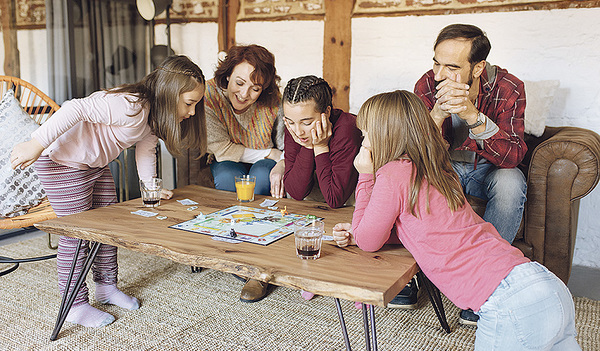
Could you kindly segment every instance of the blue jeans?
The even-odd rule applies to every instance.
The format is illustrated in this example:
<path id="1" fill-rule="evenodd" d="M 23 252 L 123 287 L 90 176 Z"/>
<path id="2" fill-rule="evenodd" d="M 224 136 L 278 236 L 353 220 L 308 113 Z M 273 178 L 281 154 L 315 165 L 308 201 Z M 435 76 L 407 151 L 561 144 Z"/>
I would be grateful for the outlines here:
<path id="1" fill-rule="evenodd" d="M 234 177 L 241 175 L 252 175 L 256 177 L 255 194 L 266 195 L 271 195 L 270 186 L 270 171 L 276 164 L 275 160 L 267 159 L 262 159 L 253 164 L 229 161 L 215 162 L 211 163 L 210 168 L 213 176 L 216 189 L 236 192 Z"/>
<path id="2" fill-rule="evenodd" d="M 496 350 L 547 350 L 562 351 L 581 350 L 575 339 L 575 311 L 572 296 L 564 283 L 546 268 L 537 262 L 528 262 L 515 267 L 499 285 L 477 313 L 480 318 L 477 324 L 475 350 L 491 351 Z"/>
<path id="3" fill-rule="evenodd" d="M 493 225 L 504 239 L 512 243 L 517 233 L 522 219 L 524 206 L 526 199 L 526 181 L 522 172 L 517 168 L 498 168 L 490 163 L 479 163 L 475 169 L 473 163 L 458 162 L 452 161 L 452 165 L 459 178 L 465 194 L 471 195 L 488 201 L 483 219 Z"/>

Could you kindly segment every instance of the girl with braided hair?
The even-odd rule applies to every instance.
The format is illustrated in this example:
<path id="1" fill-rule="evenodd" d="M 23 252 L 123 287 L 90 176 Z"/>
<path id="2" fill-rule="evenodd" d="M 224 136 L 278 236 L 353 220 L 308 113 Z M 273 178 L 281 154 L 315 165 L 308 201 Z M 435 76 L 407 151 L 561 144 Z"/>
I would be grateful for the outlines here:
<path id="1" fill-rule="evenodd" d="M 301 200 L 308 196 L 315 197 L 313 190 L 315 179 L 324 200 L 330 207 L 335 208 L 343 206 L 353 193 L 359 176 L 353 165 L 353 160 L 360 148 L 361 136 L 356 126 L 356 116 L 332 107 L 332 91 L 329 85 L 324 79 L 311 75 L 291 79 L 285 88 L 283 95 L 283 109 L 286 128 L 285 135 L 285 167 L 284 184 L 287 192 L 296 200 Z"/>
<path id="2" fill-rule="evenodd" d="M 204 100 L 205 80 L 201 69 L 185 56 L 170 56 L 159 67 L 137 83 L 124 85 L 108 90 L 96 92 L 85 98 L 68 101 L 46 122 L 33 132 L 31 140 L 15 146 L 11 154 L 11 168 L 25 168 L 33 163 L 52 207 L 59 217 L 117 203 L 116 189 L 108 164 L 127 148 L 136 144 L 136 161 L 139 178 L 143 181 L 156 177 L 156 145 L 160 137 L 171 154 L 178 155 L 183 148 L 199 148 L 203 153 L 206 149 L 206 131 L 204 113 Z M 95 298 L 99 302 L 133 310 L 139 307 L 138 300 L 123 293 L 117 287 L 117 247 L 101 244 L 92 267 L 93 279 L 96 284 Z M 89 242 L 81 239 L 82 249 L 73 263 L 79 239 L 61 236 L 59 240 L 57 263 L 59 291 L 64 296 L 71 266 L 74 262 L 74 277 L 80 275 L 89 250 Z M 114 321 L 114 316 L 93 307 L 89 303 L 87 286 L 84 281 L 66 318 L 67 321 L 89 327 L 101 327 Z M 173 195 L 170 190 L 163 189 L 161 198 L 168 199 Z M 68 289 L 74 289 L 74 279 Z"/>
<path id="3" fill-rule="evenodd" d="M 339 109 L 332 109 L 332 89 L 324 79 L 310 75 L 291 79 L 286 86 L 283 95 L 283 109 L 286 128 L 285 135 L 285 168 L 284 183 L 287 193 L 298 201 L 308 197 L 315 200 L 324 200 L 330 207 L 335 208 L 343 206 L 352 194 L 357 183 L 358 174 L 353 165 L 353 159 L 360 149 L 361 137 L 356 125 L 356 117 Z M 315 294 L 301 290 L 301 296 L 309 301 Z"/>

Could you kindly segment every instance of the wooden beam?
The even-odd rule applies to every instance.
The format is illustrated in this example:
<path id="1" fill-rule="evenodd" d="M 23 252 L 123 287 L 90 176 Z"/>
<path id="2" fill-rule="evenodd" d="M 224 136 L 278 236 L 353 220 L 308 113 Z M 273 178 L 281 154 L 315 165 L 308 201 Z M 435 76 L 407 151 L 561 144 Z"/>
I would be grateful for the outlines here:
<path id="1" fill-rule="evenodd" d="M 325 0 L 324 40 L 323 57 L 323 77 L 331 86 L 333 90 L 333 103 L 334 107 L 339 108 L 345 111 L 349 110 L 350 71 L 351 47 L 351 19 L 354 6 L 355 0 Z"/>
<path id="2" fill-rule="evenodd" d="M 0 0 L 1 22 L 2 32 L 4 44 L 4 51 L 5 55 L 4 64 L 4 74 L 9 76 L 20 77 L 20 58 L 17 39 L 16 16 L 16 5 L 15 0 Z"/>
<path id="3" fill-rule="evenodd" d="M 218 27 L 218 41 L 219 51 L 226 51 L 236 43 L 235 38 L 236 23 L 240 7 L 240 0 L 220 0 L 219 4 Z"/>

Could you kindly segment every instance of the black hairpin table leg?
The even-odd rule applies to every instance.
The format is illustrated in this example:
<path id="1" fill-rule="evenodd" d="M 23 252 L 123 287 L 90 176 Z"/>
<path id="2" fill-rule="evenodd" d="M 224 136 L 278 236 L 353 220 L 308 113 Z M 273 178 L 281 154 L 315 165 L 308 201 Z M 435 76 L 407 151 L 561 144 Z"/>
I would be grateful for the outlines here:
<path id="1" fill-rule="evenodd" d="M 362 303 L 362 308 L 361 308 L 363 316 L 363 322 L 365 337 L 365 341 L 366 349 L 367 351 L 371 351 L 371 341 L 369 333 L 369 318 L 366 304 Z"/>
<path id="2" fill-rule="evenodd" d="M 435 312 L 439 320 L 442 327 L 447 333 L 451 332 L 449 325 L 448 325 L 439 289 L 428 279 L 424 273 L 420 271 L 417 274 L 419 282 L 424 285 L 426 289 Z"/>
<path id="3" fill-rule="evenodd" d="M 73 289 L 70 289 L 77 258 L 79 255 L 82 243 L 82 239 L 79 239 L 68 278 L 62 298 L 56 323 L 52 334 L 50 338 L 52 341 L 56 340 L 62 326 L 79 291 L 89 271 L 101 245 L 98 241 L 91 244 L 90 252 L 84 263 L 83 268 L 77 279 Z"/>
<path id="4" fill-rule="evenodd" d="M 351 351 L 351 346 L 349 340 L 348 334 L 341 307 L 340 302 L 338 298 L 335 298 L 336 307 L 340 323 L 342 330 L 343 335 L 346 348 L 347 351 Z"/>

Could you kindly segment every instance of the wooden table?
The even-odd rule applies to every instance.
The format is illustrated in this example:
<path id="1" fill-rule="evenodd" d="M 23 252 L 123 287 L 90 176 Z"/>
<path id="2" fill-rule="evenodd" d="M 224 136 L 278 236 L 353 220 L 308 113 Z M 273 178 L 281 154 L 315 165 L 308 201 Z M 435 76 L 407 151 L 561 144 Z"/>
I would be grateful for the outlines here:
<path id="1" fill-rule="evenodd" d="M 162 200 L 159 208 L 151 209 L 143 207 L 140 198 L 35 224 L 37 228 L 48 233 L 67 236 L 115 246 L 167 258 L 176 262 L 194 267 L 210 268 L 282 286 L 305 290 L 317 294 L 336 298 L 339 313 L 339 298 L 384 307 L 407 283 L 420 270 L 409 252 L 401 246 L 386 247 L 374 253 L 365 252 L 355 247 L 340 248 L 330 241 L 323 241 L 321 258 L 314 260 L 300 260 L 295 253 L 294 236 L 290 235 L 266 246 L 249 243 L 235 244 L 213 240 L 211 236 L 170 228 L 169 226 L 190 220 L 201 212 L 206 214 L 238 204 L 235 193 L 192 185 L 175 190 L 172 200 Z M 289 213 L 298 214 L 310 214 L 324 218 L 326 235 L 331 235 L 333 226 L 338 222 L 351 222 L 353 207 L 331 209 L 325 203 L 287 199 L 280 199 L 277 205 L 280 209 L 286 206 Z M 56 339 L 70 306 L 65 294 L 56 327 L 51 340 Z M 139 209 L 152 210 L 168 218 L 161 220 L 154 217 L 147 218 L 130 213 Z M 198 202 L 197 209 L 191 211 L 176 200 L 189 199 Z M 376 343 L 373 310 L 371 306 L 371 328 L 375 349 Z M 245 205 L 255 207 L 266 197 L 257 195 L 254 201 Z M 349 349 L 343 317 L 340 313 L 345 340 Z M 83 279 L 91 266 L 90 262 L 84 268 Z M 368 333 L 368 320 L 365 319 L 365 332 Z M 95 256 L 93 244 L 89 256 Z"/>

